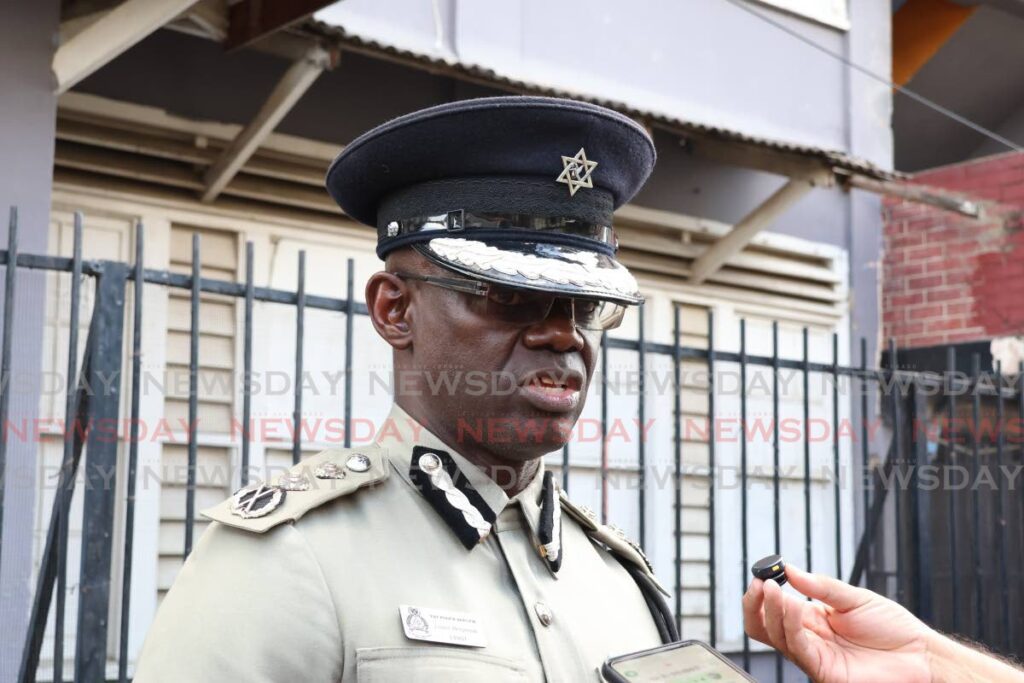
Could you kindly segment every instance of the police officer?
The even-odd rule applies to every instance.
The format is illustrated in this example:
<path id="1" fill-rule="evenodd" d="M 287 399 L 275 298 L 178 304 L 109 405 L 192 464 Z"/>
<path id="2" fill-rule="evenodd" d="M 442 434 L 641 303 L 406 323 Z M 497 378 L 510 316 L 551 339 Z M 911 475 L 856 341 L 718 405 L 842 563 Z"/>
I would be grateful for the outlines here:
<path id="1" fill-rule="evenodd" d="M 643 128 L 616 112 L 580 102 L 536 97 L 499 97 L 445 104 L 395 119 L 363 135 L 348 146 L 327 171 L 327 190 L 349 216 L 377 228 L 379 254 L 386 266 L 367 281 L 366 302 L 374 328 L 393 349 L 396 401 L 373 446 L 318 453 L 272 482 L 252 484 L 203 514 L 213 521 L 182 568 L 151 627 L 138 664 L 136 683 L 195 681 L 598 681 L 600 664 L 609 656 L 645 649 L 677 637 L 647 558 L 625 535 L 567 499 L 541 457 L 562 447 L 583 406 L 603 333 L 620 323 L 625 306 L 642 301 L 635 279 L 617 260 L 611 214 L 639 190 L 656 161 L 653 143 Z"/>

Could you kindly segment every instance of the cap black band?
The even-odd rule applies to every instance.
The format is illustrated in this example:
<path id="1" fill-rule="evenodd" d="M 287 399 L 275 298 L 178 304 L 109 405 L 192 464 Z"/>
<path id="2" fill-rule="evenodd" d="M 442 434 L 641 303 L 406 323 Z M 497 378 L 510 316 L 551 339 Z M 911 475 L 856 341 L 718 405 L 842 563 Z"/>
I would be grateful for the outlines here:
<path id="1" fill-rule="evenodd" d="M 532 242 L 563 245 L 614 256 L 616 245 L 611 228 L 613 201 L 611 194 L 597 188 L 571 197 L 563 186 L 550 180 L 520 176 L 500 177 L 493 176 L 446 179 L 418 184 L 393 193 L 383 201 L 378 212 L 378 257 L 383 258 L 394 249 L 440 237 L 463 237 L 495 244 L 502 242 Z M 456 234 L 470 228 L 473 235 Z M 476 215 L 484 220 L 473 220 Z"/>
<path id="2" fill-rule="evenodd" d="M 459 209 L 436 215 L 413 217 L 389 221 L 379 233 L 376 253 L 380 259 L 398 248 L 443 237 L 455 237 L 484 241 L 492 245 L 536 243 L 566 246 L 587 251 L 592 251 L 613 257 L 617 248 L 617 240 L 611 226 L 584 223 L 575 219 L 541 217 L 521 214 L 476 214 Z"/>

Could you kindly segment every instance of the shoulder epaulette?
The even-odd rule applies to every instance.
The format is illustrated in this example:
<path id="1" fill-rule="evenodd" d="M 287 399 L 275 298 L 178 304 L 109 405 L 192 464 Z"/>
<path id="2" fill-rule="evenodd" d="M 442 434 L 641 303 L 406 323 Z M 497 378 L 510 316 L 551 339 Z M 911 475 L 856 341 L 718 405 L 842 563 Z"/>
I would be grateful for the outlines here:
<path id="1" fill-rule="evenodd" d="M 607 547 L 613 554 L 637 567 L 642 573 L 648 577 L 657 589 L 667 597 L 671 596 L 658 581 L 654 574 L 652 565 L 639 545 L 627 537 L 626 533 L 617 527 L 600 523 L 595 513 L 585 506 L 577 505 L 569 500 L 564 491 L 560 491 L 560 497 L 562 509 L 580 524 L 584 532 L 593 540 Z"/>
<path id="2" fill-rule="evenodd" d="M 273 479 L 270 483 L 258 482 L 242 488 L 226 500 L 201 512 L 203 516 L 226 525 L 261 534 L 282 523 L 300 519 L 306 512 L 337 498 L 350 494 L 358 489 L 380 483 L 388 478 L 390 471 L 386 449 L 374 445 L 368 447 L 326 450 L 308 458 Z"/>

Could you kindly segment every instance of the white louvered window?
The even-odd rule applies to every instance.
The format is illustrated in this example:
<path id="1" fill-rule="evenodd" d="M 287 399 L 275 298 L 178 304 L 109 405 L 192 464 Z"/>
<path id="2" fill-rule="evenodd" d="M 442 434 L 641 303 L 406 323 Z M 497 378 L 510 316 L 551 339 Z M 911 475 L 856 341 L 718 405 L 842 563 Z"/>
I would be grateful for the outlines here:
<path id="1" fill-rule="evenodd" d="M 196 437 L 197 442 L 195 508 L 193 546 L 209 523 L 197 511 L 215 504 L 227 496 L 235 484 L 232 462 L 231 436 L 235 393 L 234 376 L 236 349 L 236 299 L 204 293 L 200 295 L 199 348 Z M 171 585 L 183 560 L 185 536 L 188 451 L 187 444 L 189 417 L 188 400 L 191 317 L 191 294 L 188 290 L 169 289 L 167 316 L 164 417 L 175 435 L 175 443 L 164 443 L 161 460 L 162 482 L 160 507 L 158 599 L 162 598 Z M 192 274 L 192 235 L 200 235 L 200 277 L 222 280 L 236 280 L 238 271 L 238 234 L 229 232 L 198 229 L 174 223 L 171 227 L 169 268 L 172 272 Z"/>

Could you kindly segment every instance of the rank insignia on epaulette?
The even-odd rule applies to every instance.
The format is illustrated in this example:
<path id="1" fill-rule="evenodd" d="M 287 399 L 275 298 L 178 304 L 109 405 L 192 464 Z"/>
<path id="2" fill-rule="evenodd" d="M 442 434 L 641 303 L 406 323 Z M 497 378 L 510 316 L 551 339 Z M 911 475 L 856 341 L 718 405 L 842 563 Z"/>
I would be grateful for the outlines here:
<path id="1" fill-rule="evenodd" d="M 578 509 L 589 519 L 596 522 L 597 520 L 597 515 L 589 506 L 583 505 L 579 505 Z"/>
<path id="2" fill-rule="evenodd" d="M 273 486 L 262 483 L 258 483 L 243 488 L 237 491 L 232 498 L 231 509 L 232 514 L 247 519 L 261 517 L 275 510 L 283 501 L 285 497 L 285 490 L 277 486 Z"/>
<path id="3" fill-rule="evenodd" d="M 328 461 L 320 464 L 314 469 L 314 475 L 319 479 L 343 479 L 347 474 L 346 470 L 340 465 L 334 462 Z"/>
<path id="4" fill-rule="evenodd" d="M 299 473 L 286 473 L 277 480 L 277 486 L 287 491 L 308 491 L 311 487 L 311 483 L 306 475 Z"/>
<path id="5" fill-rule="evenodd" d="M 617 537 L 624 541 L 637 552 L 639 556 L 643 559 L 649 570 L 653 571 L 653 566 L 649 559 L 644 552 L 640 544 L 628 536 L 625 531 L 616 525 L 611 524 L 607 526 Z"/>
<path id="6" fill-rule="evenodd" d="M 348 458 L 345 465 L 348 470 L 358 473 L 363 473 L 369 470 L 371 466 L 371 462 L 368 456 L 360 453 L 355 453 Z"/>

